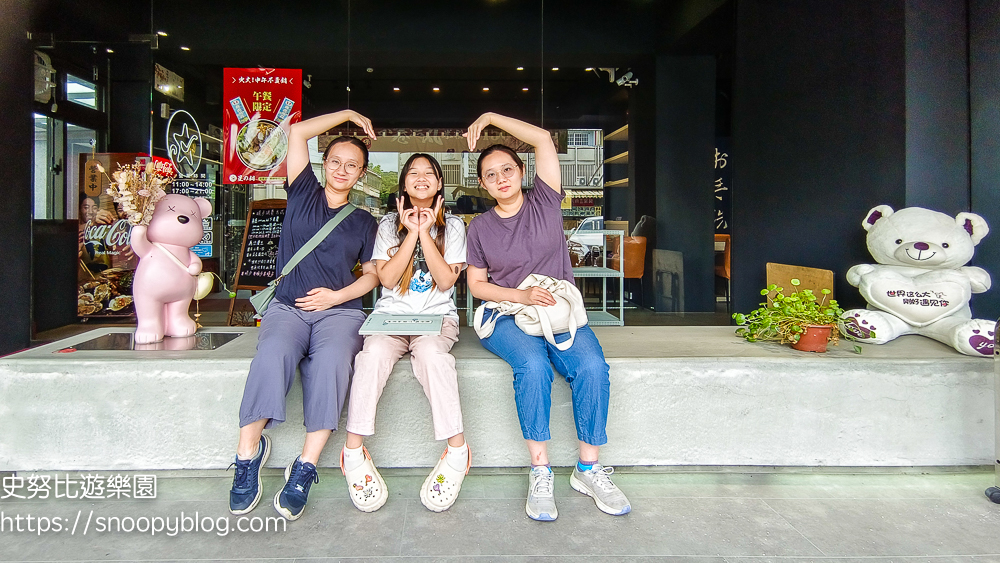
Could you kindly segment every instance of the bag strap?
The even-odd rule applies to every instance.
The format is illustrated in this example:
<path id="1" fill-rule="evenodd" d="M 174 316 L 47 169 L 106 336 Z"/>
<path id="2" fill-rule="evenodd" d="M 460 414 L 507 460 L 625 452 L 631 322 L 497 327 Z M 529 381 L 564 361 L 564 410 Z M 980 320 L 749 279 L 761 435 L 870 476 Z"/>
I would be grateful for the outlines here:
<path id="1" fill-rule="evenodd" d="M 352 203 L 347 203 L 336 216 L 331 219 L 292 256 L 282 269 L 280 275 L 276 278 L 275 283 L 290 272 L 298 263 L 302 259 L 318 246 L 356 207 Z"/>
<path id="2" fill-rule="evenodd" d="M 188 273 L 188 266 L 184 265 L 181 261 L 160 243 L 158 242 L 153 242 L 152 244 L 163 252 L 179 267 L 187 273 Z"/>
<path id="3" fill-rule="evenodd" d="M 568 326 L 570 337 L 562 343 L 556 343 L 548 314 L 543 307 L 535 306 L 535 308 L 544 337 L 547 342 L 561 351 L 568 350 L 573 344 L 577 330 L 576 322 L 570 322 Z"/>
<path id="4" fill-rule="evenodd" d="M 521 311 L 525 306 L 522 304 L 506 301 L 496 302 L 492 301 L 482 302 L 475 312 L 474 325 L 475 330 L 480 338 L 486 338 L 492 335 L 496 323 L 502 315 L 513 315 Z M 484 319 L 485 309 L 491 309 L 490 315 Z"/>

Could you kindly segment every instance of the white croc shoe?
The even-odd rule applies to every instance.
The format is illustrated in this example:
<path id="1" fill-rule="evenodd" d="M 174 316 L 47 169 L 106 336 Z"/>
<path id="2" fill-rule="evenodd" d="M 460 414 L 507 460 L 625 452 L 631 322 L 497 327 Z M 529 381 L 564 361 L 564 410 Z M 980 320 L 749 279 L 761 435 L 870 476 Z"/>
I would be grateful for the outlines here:
<path id="1" fill-rule="evenodd" d="M 351 500 L 358 509 L 364 512 L 374 512 L 383 506 L 388 498 L 388 491 L 385 483 L 372 461 L 371 457 L 366 448 L 362 447 L 365 457 L 364 462 L 356 468 L 349 471 L 345 469 L 342 449 L 340 462 L 342 471 L 346 479 Z"/>
<path id="2" fill-rule="evenodd" d="M 442 512 L 449 509 L 457 500 L 463 481 L 471 466 L 471 451 L 468 452 L 467 464 L 464 471 L 454 469 L 446 462 L 447 448 L 439 461 L 425 480 L 420 491 L 420 500 L 425 507 L 434 512 Z"/>

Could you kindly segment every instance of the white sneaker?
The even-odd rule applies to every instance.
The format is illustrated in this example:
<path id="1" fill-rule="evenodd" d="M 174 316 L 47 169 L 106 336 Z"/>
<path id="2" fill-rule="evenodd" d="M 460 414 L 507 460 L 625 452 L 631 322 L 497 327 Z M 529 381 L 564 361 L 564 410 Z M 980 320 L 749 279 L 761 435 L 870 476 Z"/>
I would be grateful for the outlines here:
<path id="1" fill-rule="evenodd" d="M 467 464 L 464 471 L 456 471 L 446 461 L 447 449 L 423 483 L 420 493 L 420 500 L 425 507 L 434 512 L 442 512 L 450 508 L 457 499 L 464 479 L 471 465 L 471 452 L 468 452 Z"/>
<path id="2" fill-rule="evenodd" d="M 553 521 L 559 516 L 554 499 L 554 475 L 550 467 L 538 466 L 531 469 L 529 473 L 529 487 L 526 505 L 526 513 L 532 519 L 540 521 Z"/>
<path id="3" fill-rule="evenodd" d="M 615 470 L 610 467 L 605 467 L 599 464 L 594 464 L 590 470 L 580 471 L 576 465 L 570 479 L 570 483 L 573 489 L 588 496 L 592 497 L 600 510 L 611 515 L 625 515 L 631 511 L 630 503 L 624 494 L 612 481 L 610 476 Z"/>
<path id="4" fill-rule="evenodd" d="M 362 447 L 366 459 L 361 465 L 351 470 L 346 470 L 344 464 L 343 449 L 341 453 L 341 469 L 345 476 L 352 502 L 358 509 L 364 512 L 374 512 L 384 505 L 388 497 L 388 492 L 385 483 L 373 463 L 371 457 L 366 448 Z"/>

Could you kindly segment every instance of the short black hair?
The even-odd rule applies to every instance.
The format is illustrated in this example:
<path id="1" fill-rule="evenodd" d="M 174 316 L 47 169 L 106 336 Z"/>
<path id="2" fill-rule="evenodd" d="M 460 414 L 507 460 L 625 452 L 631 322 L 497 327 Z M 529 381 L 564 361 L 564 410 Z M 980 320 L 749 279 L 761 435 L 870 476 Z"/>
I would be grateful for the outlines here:
<path id="1" fill-rule="evenodd" d="M 350 143 L 360 149 L 363 155 L 363 164 L 362 169 L 363 171 L 368 168 L 369 160 L 369 151 L 366 145 L 358 138 L 351 136 L 340 136 L 335 139 L 328 145 L 323 154 L 323 160 L 325 161 L 334 146 L 341 143 Z"/>
<path id="2" fill-rule="evenodd" d="M 523 161 L 513 149 L 501 144 L 494 144 L 482 151 L 477 162 L 477 176 L 482 179 L 482 162 L 485 157 L 495 152 L 503 152 L 511 156 L 523 175 L 525 169 Z"/>

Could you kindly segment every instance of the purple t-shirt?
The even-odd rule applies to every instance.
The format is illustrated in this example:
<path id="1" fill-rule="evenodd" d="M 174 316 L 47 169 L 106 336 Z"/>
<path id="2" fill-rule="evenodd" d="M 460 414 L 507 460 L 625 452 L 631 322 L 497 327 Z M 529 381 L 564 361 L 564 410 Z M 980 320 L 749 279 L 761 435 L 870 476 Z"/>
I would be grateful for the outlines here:
<path id="1" fill-rule="evenodd" d="M 564 232 L 561 205 L 564 194 L 562 190 L 557 193 L 536 175 L 533 189 L 525 194 L 521 209 L 513 217 L 503 218 L 496 213 L 495 208 L 473 219 L 469 226 L 467 237 L 467 259 L 469 264 L 486 269 L 495 284 L 507 288 L 516 288 L 528 275 L 533 273 L 545 275 L 575 283 Z"/>

